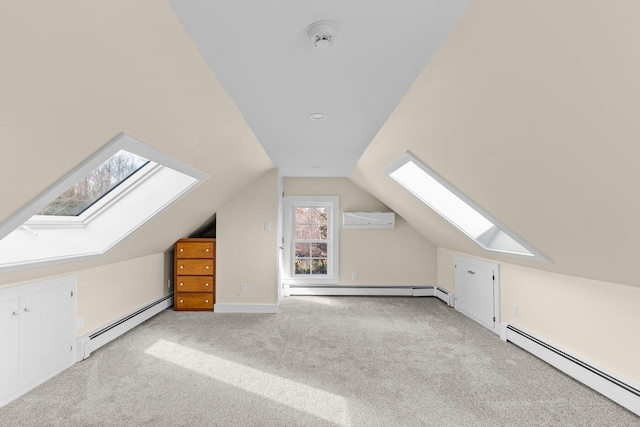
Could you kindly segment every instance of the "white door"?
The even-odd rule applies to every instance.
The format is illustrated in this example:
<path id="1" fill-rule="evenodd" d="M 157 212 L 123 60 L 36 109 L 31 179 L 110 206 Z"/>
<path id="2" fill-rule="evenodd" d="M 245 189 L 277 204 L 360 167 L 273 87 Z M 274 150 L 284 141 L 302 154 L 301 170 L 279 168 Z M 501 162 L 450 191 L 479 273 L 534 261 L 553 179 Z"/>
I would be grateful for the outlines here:
<path id="1" fill-rule="evenodd" d="M 495 280 L 498 273 L 498 265 L 492 263 L 460 257 L 456 257 L 455 268 L 455 308 L 466 315 L 492 330 L 496 330 L 497 295 L 497 292 Z"/>
<path id="2" fill-rule="evenodd" d="M 19 298 L 14 298 L 8 300 L 0 301 L 0 401 L 5 397 L 17 391 L 18 387 L 19 345 L 20 311 Z"/>
<path id="3" fill-rule="evenodd" d="M 20 368 L 19 373 L 21 386 L 26 386 L 48 374 L 59 370 L 73 360 L 74 317 L 74 310 L 71 285 L 65 285 L 21 296 L 21 313 Z"/>

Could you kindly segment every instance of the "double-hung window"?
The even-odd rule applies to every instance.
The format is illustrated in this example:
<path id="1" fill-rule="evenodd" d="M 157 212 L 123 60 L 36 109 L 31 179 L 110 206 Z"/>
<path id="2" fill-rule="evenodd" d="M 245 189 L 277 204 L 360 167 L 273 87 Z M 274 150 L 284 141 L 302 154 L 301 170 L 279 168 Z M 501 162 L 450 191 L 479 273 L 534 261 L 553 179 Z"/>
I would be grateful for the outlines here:
<path id="1" fill-rule="evenodd" d="M 285 284 L 338 284 L 338 197 L 332 196 L 285 197 L 284 204 L 284 255 L 285 259 L 283 275 Z"/>

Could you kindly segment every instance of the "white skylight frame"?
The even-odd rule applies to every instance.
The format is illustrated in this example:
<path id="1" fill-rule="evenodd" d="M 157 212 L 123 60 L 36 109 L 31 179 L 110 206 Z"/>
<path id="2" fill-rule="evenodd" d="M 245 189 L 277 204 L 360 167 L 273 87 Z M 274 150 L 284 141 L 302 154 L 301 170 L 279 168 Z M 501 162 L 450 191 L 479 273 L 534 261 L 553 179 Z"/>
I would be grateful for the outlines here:
<path id="1" fill-rule="evenodd" d="M 0 272 L 36 267 L 96 257 L 105 253 L 163 210 L 182 197 L 206 179 L 208 175 L 190 166 L 184 164 L 122 132 L 0 225 Z M 149 163 L 77 216 L 60 216 L 34 215 L 120 150 L 126 151 L 148 159 Z"/>
<path id="2" fill-rule="evenodd" d="M 386 174 L 461 231 L 487 251 L 501 255 L 543 262 L 551 262 L 545 255 L 486 210 L 472 200 L 443 177 L 410 152 L 408 151 L 403 154 L 385 170 Z"/>

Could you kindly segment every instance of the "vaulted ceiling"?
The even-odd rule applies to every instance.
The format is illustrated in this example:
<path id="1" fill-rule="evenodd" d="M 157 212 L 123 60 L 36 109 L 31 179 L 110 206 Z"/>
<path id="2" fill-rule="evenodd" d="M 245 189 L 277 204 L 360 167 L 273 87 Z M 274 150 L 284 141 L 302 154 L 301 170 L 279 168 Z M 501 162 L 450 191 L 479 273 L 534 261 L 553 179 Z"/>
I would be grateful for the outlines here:
<path id="1" fill-rule="evenodd" d="M 640 268 L 635 260 L 640 233 L 636 218 L 640 211 L 638 159 L 640 128 L 636 115 L 640 98 L 640 53 L 636 45 L 640 37 L 640 4 L 634 1 L 569 0 L 564 2 L 487 0 L 467 2 L 432 1 L 370 2 L 277 2 L 208 2 L 219 26 L 203 34 L 217 37 L 212 52 L 206 51 L 179 11 L 193 2 L 115 1 L 105 2 L 3 2 L 0 6 L 0 50 L 4 53 L 0 70 L 0 201 L 0 222 L 8 217 L 122 130 L 211 176 L 209 180 L 99 261 L 86 262 L 76 268 L 160 252 L 207 220 L 211 213 L 275 164 L 287 175 L 346 176 L 404 217 L 420 233 L 439 246 L 481 256 L 488 255 L 387 177 L 382 170 L 408 149 L 552 259 L 553 264 L 507 261 L 566 274 L 639 286 Z M 335 46 L 322 53 L 307 45 L 306 26 L 319 19 L 335 20 L 340 30 Z M 327 113 L 325 121 L 311 122 L 308 116 L 315 111 Z M 297 73 L 278 74 L 280 65 L 296 66 Z M 8 273 L 0 281 L 8 283 L 15 277 Z"/>
<path id="2" fill-rule="evenodd" d="M 284 176 L 348 176 L 365 149 L 466 8 L 470 0 L 401 0 L 390 4 L 388 0 L 266 1 L 243 2 L 239 1 L 169 0 L 177 15 L 269 155 Z M 307 29 L 317 21 L 329 21 L 334 29 L 331 48 L 316 48 L 311 42 Z M 322 113 L 327 117 L 322 120 L 311 120 L 312 113 Z"/>

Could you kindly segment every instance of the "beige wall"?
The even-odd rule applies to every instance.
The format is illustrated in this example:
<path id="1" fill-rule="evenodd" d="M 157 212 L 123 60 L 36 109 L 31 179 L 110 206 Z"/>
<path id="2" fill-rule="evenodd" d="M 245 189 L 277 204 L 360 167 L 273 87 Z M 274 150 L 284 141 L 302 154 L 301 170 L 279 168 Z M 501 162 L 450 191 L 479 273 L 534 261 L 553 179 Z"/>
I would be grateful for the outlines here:
<path id="1" fill-rule="evenodd" d="M 403 217 L 433 244 L 482 257 L 486 252 L 382 172 L 407 149 L 411 151 L 441 175 L 554 261 L 547 264 L 498 256 L 501 262 L 596 280 L 639 286 L 640 266 L 636 259 L 640 230 L 637 224 L 640 200 L 637 196 L 640 178 L 637 160 L 640 155 L 640 122 L 636 118 L 639 95 L 640 55 L 635 54 L 640 36 L 640 2 L 629 1 L 617 2 L 614 8 L 607 2 L 588 0 L 569 0 L 561 2 L 485 0 L 472 3 L 366 150 L 349 177 Z"/>
<path id="2" fill-rule="evenodd" d="M 585 361 L 636 384 L 640 384 L 640 365 L 637 358 L 640 353 L 640 339 L 636 329 L 640 322 L 640 288 L 547 272 L 507 263 L 500 262 L 501 317 L 503 322 L 508 322 Z M 454 276 L 454 251 L 438 248 L 438 283 L 451 290 Z M 518 305 L 518 317 L 512 317 L 512 305 Z"/>
<path id="3" fill-rule="evenodd" d="M 396 227 L 392 230 L 342 230 L 342 212 L 347 211 L 389 211 L 389 209 L 368 193 L 359 188 L 346 178 L 284 178 L 284 190 L 286 196 L 339 196 L 340 222 L 339 233 L 339 268 L 340 284 L 347 285 L 429 285 L 434 284 L 437 278 L 437 250 L 435 246 L 419 234 L 401 217 L 396 214 Z M 352 281 L 352 273 L 358 273 L 358 281 Z"/>
<path id="4" fill-rule="evenodd" d="M 189 235 L 211 217 L 221 206 L 274 166 L 242 116 L 176 16 L 168 2 L 115 0 L 105 3 L 74 1 L 61 3 L 39 2 L 37 6 L 23 2 L 3 3 L 0 15 L 0 50 L 3 54 L 0 83 L 0 105 L 2 153 L 0 159 L 0 223 L 6 219 L 122 131 L 126 132 L 168 155 L 208 174 L 210 178 L 105 254 L 85 261 L 0 273 L 0 285 L 65 274 L 164 252 L 178 239 Z"/>
<path id="5" fill-rule="evenodd" d="M 85 326 L 75 332 L 78 337 L 87 334 L 108 324 L 149 304 L 172 291 L 167 285 L 168 275 L 166 271 L 165 255 L 161 253 L 90 269 L 77 271 L 77 316 L 84 316 Z"/>
<path id="6" fill-rule="evenodd" d="M 275 304 L 277 291 L 277 250 L 276 231 L 277 227 L 278 175 L 277 169 L 272 169 L 254 182 L 247 188 L 217 211 L 216 234 L 217 253 L 216 268 L 216 304 Z M 247 292 L 240 292 L 240 283 L 247 283 Z M 264 222 L 270 222 L 272 228 L 268 231 L 264 230 Z"/>

